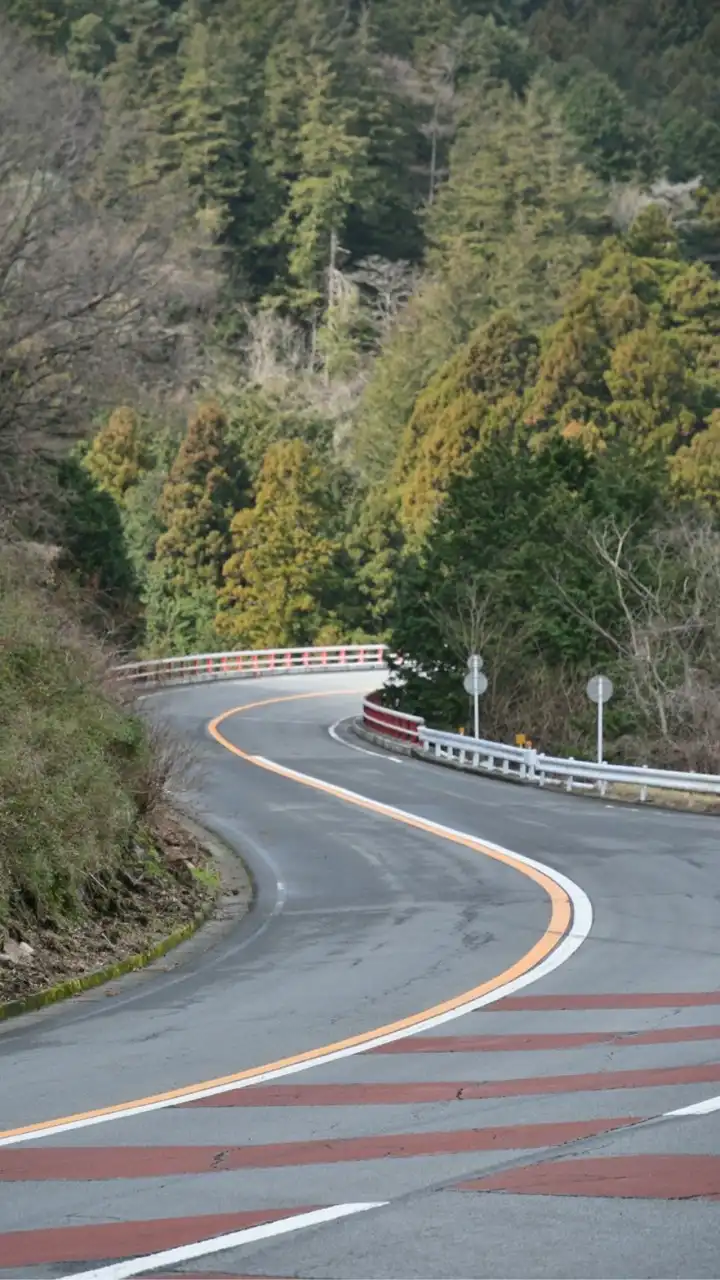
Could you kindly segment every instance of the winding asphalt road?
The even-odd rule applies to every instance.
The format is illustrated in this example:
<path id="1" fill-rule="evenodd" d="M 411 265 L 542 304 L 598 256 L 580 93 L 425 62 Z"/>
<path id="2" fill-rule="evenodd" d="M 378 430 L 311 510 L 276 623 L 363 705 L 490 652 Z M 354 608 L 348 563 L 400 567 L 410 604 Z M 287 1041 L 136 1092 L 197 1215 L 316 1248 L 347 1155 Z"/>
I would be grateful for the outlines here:
<path id="1" fill-rule="evenodd" d="M 202 937 L 155 968 L 0 1029 L 0 1277 L 296 1277 L 350 1280 L 475 1277 L 719 1277 L 720 1273 L 720 846 L 716 821 L 538 793 L 361 748 L 346 724 L 378 677 L 332 675 L 195 686 L 153 700 L 203 757 L 197 804 L 205 823 L 245 856 L 256 880 L 256 905 L 238 927 Z"/>

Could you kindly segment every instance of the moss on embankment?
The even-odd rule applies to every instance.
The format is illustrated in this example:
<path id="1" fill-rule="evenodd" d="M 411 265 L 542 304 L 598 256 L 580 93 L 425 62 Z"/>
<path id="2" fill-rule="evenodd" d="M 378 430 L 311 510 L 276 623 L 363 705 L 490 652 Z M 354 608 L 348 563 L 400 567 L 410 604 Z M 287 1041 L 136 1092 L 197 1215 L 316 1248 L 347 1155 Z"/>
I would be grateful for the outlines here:
<path id="1" fill-rule="evenodd" d="M 0 565 L 0 1002 L 143 951 L 197 915 L 215 891 L 215 876 L 204 867 L 205 855 L 166 809 L 163 790 L 174 759 L 166 741 L 156 742 L 144 721 L 128 706 L 110 673 L 112 654 L 81 624 L 71 595 L 48 579 L 47 570 L 25 547 L 4 547 Z"/>

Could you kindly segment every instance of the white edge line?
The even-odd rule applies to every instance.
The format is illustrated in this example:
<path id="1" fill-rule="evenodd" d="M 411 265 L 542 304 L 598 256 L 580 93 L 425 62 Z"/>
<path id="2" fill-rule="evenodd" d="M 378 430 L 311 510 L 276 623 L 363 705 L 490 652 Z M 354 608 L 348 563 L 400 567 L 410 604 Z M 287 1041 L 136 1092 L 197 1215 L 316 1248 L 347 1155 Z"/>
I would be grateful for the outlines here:
<path id="1" fill-rule="evenodd" d="M 122 1110 L 46 1126 L 24 1134 L 0 1137 L 0 1148 L 32 1141 L 104 1123 L 121 1120 L 282 1078 L 361 1054 L 381 1046 L 430 1030 L 502 999 L 545 977 L 570 959 L 588 937 L 593 923 L 593 906 L 584 891 L 572 880 L 545 864 L 491 842 L 362 795 L 276 763 L 256 755 L 253 760 L 290 779 L 317 785 L 327 793 L 372 805 L 374 811 L 422 822 L 427 830 L 441 837 L 459 837 L 476 845 L 478 853 L 489 848 L 543 873 L 566 892 L 572 904 L 573 914 L 572 927 L 545 959 L 526 973 L 485 994 L 445 1012 L 426 1018 L 410 1027 L 376 1036 L 359 1044 L 337 1049 L 318 1057 L 269 1070 L 263 1070 L 243 1079 L 199 1089 L 192 1088 L 173 1098 L 126 1107 Z"/>
<path id="2" fill-rule="evenodd" d="M 389 1202 L 348 1203 L 332 1206 L 258 1226 L 199 1241 L 142 1257 L 137 1257 L 88 1271 L 77 1272 L 66 1276 L 66 1280 L 126 1280 L 148 1270 L 154 1270 L 263 1240 L 385 1206 Z"/>
<path id="3" fill-rule="evenodd" d="M 359 745 L 355 744 L 349 742 L 340 735 L 338 731 L 339 726 L 347 718 L 341 718 L 328 728 L 328 734 L 333 740 L 344 747 L 366 755 L 377 760 L 379 756 L 381 761 L 384 759 L 388 759 L 394 763 L 403 764 L 403 760 L 387 752 L 383 753 L 373 751 Z"/>
<path id="4" fill-rule="evenodd" d="M 708 1114 L 720 1109 L 720 1096 L 714 1096 L 712 1098 L 664 1113 L 663 1118 L 675 1118 Z"/>

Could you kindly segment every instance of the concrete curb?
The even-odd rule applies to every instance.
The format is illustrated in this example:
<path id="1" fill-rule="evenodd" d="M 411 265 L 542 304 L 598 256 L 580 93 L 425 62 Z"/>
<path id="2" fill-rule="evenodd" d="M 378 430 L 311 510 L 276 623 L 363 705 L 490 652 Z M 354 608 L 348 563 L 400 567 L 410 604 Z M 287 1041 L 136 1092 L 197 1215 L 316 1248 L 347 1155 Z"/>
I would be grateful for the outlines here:
<path id="1" fill-rule="evenodd" d="M 216 893 L 210 898 L 205 907 L 186 923 L 146 950 L 76 978 L 66 980 L 55 985 L 16 999 L 0 1004 L 0 1022 L 53 1005 L 148 966 L 193 937 L 215 914 L 223 896 L 222 882 Z M 186 814 L 175 807 L 174 816 L 207 850 L 215 863 L 219 861 L 217 839 Z M 250 908 L 255 892 L 251 875 L 244 861 L 236 855 L 251 887 L 246 910 Z"/>
<path id="2" fill-rule="evenodd" d="M 350 730 L 355 736 L 364 741 L 394 753 L 410 757 L 416 753 L 412 745 L 367 729 L 359 719 L 351 721 Z"/>

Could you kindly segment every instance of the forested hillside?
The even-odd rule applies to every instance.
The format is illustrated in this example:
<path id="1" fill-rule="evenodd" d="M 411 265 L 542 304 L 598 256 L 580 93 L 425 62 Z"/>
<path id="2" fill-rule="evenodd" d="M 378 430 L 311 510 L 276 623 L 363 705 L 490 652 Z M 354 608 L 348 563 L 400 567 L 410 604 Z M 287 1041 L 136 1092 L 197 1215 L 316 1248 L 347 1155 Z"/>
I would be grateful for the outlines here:
<path id="1" fill-rule="evenodd" d="M 469 649 L 482 648 L 490 678 L 482 728 L 491 737 L 526 731 L 545 747 L 585 752 L 593 716 L 583 692 L 588 675 L 604 667 L 619 689 L 608 720 L 615 753 L 720 768 L 720 15 L 713 0 L 95 0 L 0 0 L 0 150 L 4 178 L 0 195 L 0 437 L 8 518 L 27 535 L 56 540 L 71 571 L 122 643 L 152 654 L 385 637 L 405 659 L 395 696 L 404 704 L 454 728 L 468 718 L 461 677 Z"/>

